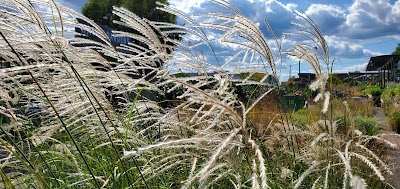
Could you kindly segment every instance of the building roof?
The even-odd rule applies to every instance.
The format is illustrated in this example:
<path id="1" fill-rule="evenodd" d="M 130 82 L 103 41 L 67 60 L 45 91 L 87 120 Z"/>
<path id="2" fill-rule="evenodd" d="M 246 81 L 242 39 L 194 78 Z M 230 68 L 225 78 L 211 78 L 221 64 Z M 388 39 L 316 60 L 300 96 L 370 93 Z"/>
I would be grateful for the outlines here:
<path id="1" fill-rule="evenodd" d="M 133 39 L 128 37 L 122 36 L 113 35 L 112 30 L 109 26 L 99 24 L 99 25 L 104 31 L 108 36 L 112 45 L 117 46 L 121 45 L 122 44 L 127 44 L 134 41 L 133 40 Z M 95 41 L 103 43 L 102 42 L 102 40 L 101 40 L 96 36 L 90 32 L 85 30 L 80 27 L 75 27 L 75 31 L 78 35 L 74 36 L 77 37 L 79 37 L 88 38 Z M 86 25 L 92 28 L 94 27 L 93 25 L 84 20 L 80 18 L 76 18 L 78 23 Z"/>
<path id="2" fill-rule="evenodd" d="M 391 70 L 393 66 L 399 62 L 400 60 L 400 55 L 381 55 L 383 56 L 379 56 L 371 57 L 369 63 L 368 63 L 366 71 L 385 70 Z M 390 65 L 391 64 L 393 65 Z"/>

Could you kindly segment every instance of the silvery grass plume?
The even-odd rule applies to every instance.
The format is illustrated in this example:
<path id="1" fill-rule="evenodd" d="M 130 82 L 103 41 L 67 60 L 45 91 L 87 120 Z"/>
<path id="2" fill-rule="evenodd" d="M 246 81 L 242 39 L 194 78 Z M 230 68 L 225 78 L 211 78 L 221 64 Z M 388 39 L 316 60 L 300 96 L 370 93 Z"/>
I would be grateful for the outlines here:
<path id="1" fill-rule="evenodd" d="M 288 57 L 293 59 L 302 60 L 308 63 L 313 69 L 316 75 L 316 79 L 310 84 L 309 88 L 313 91 L 319 90 L 318 95 L 314 99 L 315 103 L 321 99 L 324 99 L 324 105 L 322 111 L 324 113 L 326 113 L 328 109 L 330 93 L 325 91 L 326 84 L 329 77 L 328 73 L 330 69 L 331 65 L 329 54 L 329 50 L 328 45 L 322 33 L 314 22 L 306 15 L 295 11 L 294 14 L 304 22 L 293 22 L 291 23 L 301 28 L 299 32 L 293 33 L 285 33 L 285 35 L 292 35 L 304 37 L 309 43 L 298 44 L 293 47 L 293 51 L 287 53 Z M 327 68 L 327 71 L 324 71 L 321 65 L 321 60 Z"/>
<path id="2" fill-rule="evenodd" d="M 143 173 L 148 182 L 173 170 L 189 173 L 180 175 L 177 187 L 186 188 L 208 188 L 214 184 L 219 185 L 236 187 L 269 188 L 277 181 L 268 176 L 277 168 L 270 165 L 268 161 L 281 161 L 277 155 L 271 157 L 265 149 L 295 157 L 292 163 L 300 162 L 305 164 L 307 169 L 302 172 L 298 173 L 299 177 L 291 182 L 291 187 L 302 187 L 305 180 L 315 186 L 327 187 L 337 178 L 332 178 L 332 170 L 341 170 L 344 188 L 349 185 L 348 180 L 354 186 L 367 179 L 366 175 L 350 176 L 351 170 L 358 169 L 357 165 L 351 164 L 350 158 L 355 157 L 374 171 L 374 176 L 383 181 L 382 170 L 390 171 L 385 163 L 372 151 L 368 150 L 366 140 L 371 138 L 363 135 L 351 137 L 337 133 L 336 122 L 322 121 L 309 126 L 303 132 L 288 122 L 282 121 L 278 140 L 274 138 L 277 133 L 271 132 L 261 138 L 252 137 L 258 135 L 251 132 L 256 131 L 248 121 L 248 113 L 260 99 L 271 92 L 277 84 L 270 83 L 264 84 L 271 89 L 247 106 L 236 97 L 231 87 L 231 76 L 220 70 L 235 62 L 242 62 L 251 61 L 254 56 L 261 56 L 270 75 L 277 76 L 276 62 L 270 47 L 264 35 L 260 32 L 258 25 L 243 17 L 239 9 L 224 0 L 213 0 L 229 11 L 198 15 L 194 18 L 190 17 L 175 9 L 163 5 L 163 10 L 180 15 L 188 22 L 182 29 L 186 32 L 183 41 L 176 41 L 176 48 L 174 65 L 198 72 L 198 76 L 178 78 L 167 76 L 158 86 L 172 85 L 168 92 L 178 89 L 183 89 L 177 98 L 182 100 L 176 106 L 166 109 L 164 115 L 154 124 L 138 132 L 144 136 L 151 130 L 158 130 L 160 137 L 152 141 L 147 141 L 133 149 L 125 149 L 124 158 L 137 158 L 144 162 Z M 301 27 L 300 34 L 310 40 L 305 42 L 315 43 L 316 49 L 309 45 L 296 45 L 294 49 L 298 57 L 306 60 L 314 69 L 319 78 L 312 86 L 315 90 L 319 89 L 324 100 L 324 107 L 322 112 L 326 113 L 330 98 L 330 93 L 325 91 L 328 74 L 322 71 L 320 60 L 329 66 L 329 50 L 326 42 L 316 25 L 307 17 L 298 13 L 294 13 L 305 22 L 302 24 L 295 24 Z M 218 66 L 202 54 L 199 47 L 212 48 L 211 43 L 216 41 L 225 44 L 240 47 L 236 54 Z M 282 138 L 289 140 L 294 136 L 302 135 L 304 141 L 288 141 L 287 149 L 277 150 L 276 146 L 282 147 Z M 206 36 L 209 30 L 220 31 L 220 37 L 215 40 L 211 40 Z M 238 80 L 238 85 L 247 85 L 250 77 L 243 80 Z M 204 70 L 205 65 L 217 73 L 210 75 Z M 334 151 L 332 159 L 326 156 L 326 150 Z M 346 154 L 351 154 L 348 158 L 342 159 L 341 152 L 347 150 Z M 190 40 L 191 36 L 196 36 L 205 41 Z M 246 166 L 238 162 L 248 161 Z"/>
<path id="3" fill-rule="evenodd" d="M 299 161 L 309 166 L 293 183 L 293 188 L 309 187 L 311 182 L 314 188 L 327 188 L 334 185 L 341 188 L 363 188 L 367 187 L 367 181 L 372 178 L 383 182 L 387 179 L 382 175 L 391 175 L 393 174 L 389 165 L 381 159 L 376 152 L 368 148 L 373 140 L 381 144 L 392 146 L 389 142 L 377 136 L 370 136 L 364 135 L 359 131 L 352 131 L 359 133 L 356 137 L 344 131 L 338 131 L 335 121 L 331 126 L 327 120 L 321 120 L 314 124 L 307 126 L 302 130 L 292 131 L 290 126 L 280 124 L 270 128 L 276 141 L 288 134 L 293 136 L 297 136 L 298 139 L 295 145 L 299 151 L 295 156 Z M 338 173 L 344 174 L 340 178 L 343 183 L 339 186 L 336 179 Z M 286 149 L 286 153 L 290 154 L 290 146 L 281 144 L 281 148 Z M 289 132 L 284 132 L 283 127 L 289 128 Z M 327 154 L 327 149 L 332 150 L 333 153 Z M 371 171 L 359 171 L 366 169 Z M 357 171 L 357 175 L 352 174 Z M 328 123 L 328 129 L 325 128 Z M 364 167 L 362 170 L 360 167 Z"/>
<path id="4" fill-rule="evenodd" d="M 14 170 L 28 169 L 44 187 L 99 186 L 108 184 L 111 173 L 93 171 L 92 158 L 97 159 L 99 154 L 83 154 L 86 148 L 109 151 L 115 163 L 126 175 L 128 168 L 124 163 L 119 161 L 122 150 L 121 146 L 128 146 L 139 141 L 134 134 L 127 134 L 139 125 L 145 126 L 160 117 L 160 107 L 145 97 L 137 99 L 135 95 L 143 91 L 150 92 L 159 90 L 151 80 L 166 73 L 154 65 L 169 59 L 165 49 L 173 48 L 156 40 L 154 28 L 149 21 L 140 19 L 122 9 L 116 9 L 116 13 L 127 26 L 135 29 L 144 35 L 128 36 L 148 45 L 147 49 L 131 43 L 122 47 L 125 53 L 112 45 L 108 36 L 97 24 L 75 12 L 50 0 L 23 0 L 13 1 L 4 0 L 0 5 L 0 27 L 1 36 L 0 43 L 2 67 L 0 81 L 1 85 L 0 114 L 9 121 L 3 120 L 2 135 L 7 138 L 6 142 L 16 150 L 11 150 L 13 156 L 7 156 L 11 163 L 4 165 L 14 167 L 16 160 L 23 168 Z M 88 32 L 95 40 L 83 36 L 73 31 L 76 27 Z M 43 172 L 50 172 L 54 182 L 47 183 L 43 178 Z M 142 117 L 128 116 L 133 111 L 138 112 Z M 87 24 L 77 23 L 77 18 L 84 20 Z M 32 125 L 32 120 L 40 120 L 36 126 Z M 52 145 L 64 146 L 66 151 Z M 132 104 L 137 105 L 136 109 L 131 108 Z M 126 33 L 119 32 L 115 35 L 122 35 Z M 59 173 L 60 166 L 65 168 Z M 32 114 L 32 109 L 38 110 Z M 32 170 L 43 169 L 38 172 Z M 62 165 L 67 162 L 68 166 Z M 68 182 L 63 181 L 70 178 Z"/>
<path id="5" fill-rule="evenodd" d="M 143 173 L 150 180 L 173 169 L 182 169 L 182 164 L 188 164 L 192 167 L 190 176 L 182 179 L 182 188 L 190 188 L 194 187 L 205 188 L 210 187 L 212 183 L 239 186 L 251 180 L 255 181 L 260 180 L 261 187 L 267 188 L 269 184 L 265 162 L 265 158 L 258 146 L 260 141 L 251 140 L 249 132 L 252 128 L 248 128 L 247 121 L 247 114 L 261 98 L 272 91 L 276 83 L 264 83 L 266 77 L 256 84 L 269 85 L 269 90 L 249 106 L 245 107 L 243 102 L 238 100 L 231 86 L 231 75 L 220 71 L 234 63 L 234 59 L 244 62 L 260 55 L 270 69 L 269 73 L 277 79 L 276 63 L 271 51 L 263 35 L 256 24 L 245 18 L 237 8 L 225 1 L 213 1 L 229 11 L 199 15 L 195 18 L 212 18 L 205 22 L 199 23 L 188 17 L 183 17 L 189 22 L 184 26 L 188 28 L 183 41 L 178 43 L 176 53 L 176 66 L 196 71 L 204 69 L 204 65 L 211 65 L 208 69 L 218 73 L 210 75 L 203 71 L 196 77 L 181 78 L 167 77 L 161 85 L 173 85 L 169 92 L 173 91 L 178 88 L 184 88 L 183 93 L 176 98 L 183 100 L 180 104 L 169 110 L 155 125 L 138 132 L 145 135 L 152 127 L 159 129 L 162 134 L 160 138 L 145 146 L 123 152 L 125 158 L 136 157 L 145 157 L 151 154 L 151 158 L 145 167 Z M 203 45 L 207 48 L 211 48 L 208 40 L 203 43 L 194 43 L 190 40 L 184 39 L 192 35 L 199 36 L 205 40 L 209 39 L 203 35 L 210 30 L 217 30 L 222 35 L 215 41 L 229 45 L 235 45 L 241 48 L 233 57 L 228 59 L 218 67 L 214 66 L 212 62 L 205 57 L 198 50 L 199 45 Z M 243 167 L 235 162 L 246 160 L 245 146 L 250 147 L 250 156 L 254 157 L 258 168 L 254 174 L 259 178 L 254 179 L 245 173 L 255 170 L 251 167 Z M 183 13 L 171 8 L 164 6 L 163 9 L 173 13 L 177 12 L 178 17 Z M 248 79 L 239 83 L 250 82 L 257 83 Z M 238 174 L 242 180 L 236 180 Z M 254 182 L 251 186 L 258 186 Z"/>
<path id="6" fill-rule="evenodd" d="M 99 25 L 79 14 L 50 0 L 3 0 L 0 6 L 0 59 L 6 66 L 0 70 L 0 114 L 9 120 L 1 129 L 1 150 L 5 155 L 0 157 L 2 167 L 14 167 L 16 178 L 1 169 L 0 173 L 6 186 L 19 185 L 26 188 L 33 185 L 46 188 L 128 188 L 147 188 L 167 186 L 177 188 L 211 188 L 219 185 L 228 188 L 251 188 L 300 187 L 311 175 L 315 186 L 330 184 L 329 170 L 345 165 L 344 178 L 350 178 L 352 187 L 367 179 L 351 174 L 350 158 L 358 159 L 368 165 L 381 180 L 380 169 L 386 165 L 365 146 L 369 138 L 361 136 L 348 143 L 337 135 L 334 123 L 328 130 L 321 129 L 319 124 L 308 127 L 306 131 L 302 131 L 286 121 L 281 120 L 283 126 L 272 132 L 261 135 L 249 120 L 249 113 L 261 99 L 279 87 L 277 65 L 279 61 L 282 41 L 273 36 L 279 51 L 275 54 L 257 24 L 244 17 L 238 8 L 224 0 L 210 0 L 222 7 L 224 11 L 190 17 L 175 8 L 160 4 L 160 9 L 181 17 L 187 22 L 184 26 L 156 22 L 140 18 L 126 9 L 115 7 L 112 12 L 120 19 L 114 22 L 137 32 L 113 31 L 114 35 L 131 38 L 141 43 L 130 43 L 115 47 Z M 329 51 L 321 33 L 308 17 L 296 14 L 312 27 L 300 26 L 309 30 L 299 32 L 314 36 L 310 41 L 317 43 L 321 53 L 312 52 L 304 45 L 293 47 L 300 57 L 308 60 L 320 78 L 324 78 L 319 61 L 320 55 L 325 62 L 329 62 Z M 258 81 L 251 80 L 254 70 L 250 71 L 247 78 L 233 80 L 231 75 L 223 70 L 256 61 L 258 56 L 266 75 Z M 264 85 L 267 90 L 252 102 L 240 102 L 232 86 L 251 85 Z M 280 164 L 294 164 L 301 160 L 307 169 L 296 174 L 301 177 L 280 180 L 273 176 L 280 173 Z M 237 50 L 234 56 L 223 61 L 219 59 L 213 47 L 213 43 L 221 43 Z M 324 160 L 323 148 L 328 148 L 328 141 L 336 136 L 333 147 L 337 152 L 332 162 Z M 175 68 L 197 73 L 196 77 L 175 77 L 168 73 Z M 281 145 L 284 139 L 289 144 L 292 136 L 299 135 L 312 136 L 296 142 L 296 151 L 289 150 L 295 148 Z M 73 32 L 70 28 L 79 28 L 88 32 L 92 38 Z M 326 79 L 320 79 L 315 87 L 324 90 Z M 216 55 L 211 59 L 202 52 L 207 48 Z M 181 40 L 170 38 L 171 34 L 181 35 Z M 35 126 L 30 122 L 39 117 L 41 121 Z M 167 94 L 176 93 L 174 99 L 167 99 Z M 32 108 L 40 110 L 28 115 Z M 350 144 L 344 150 L 343 144 Z M 84 20 L 84 24 L 76 19 Z M 269 79 L 271 75 L 275 82 Z"/>

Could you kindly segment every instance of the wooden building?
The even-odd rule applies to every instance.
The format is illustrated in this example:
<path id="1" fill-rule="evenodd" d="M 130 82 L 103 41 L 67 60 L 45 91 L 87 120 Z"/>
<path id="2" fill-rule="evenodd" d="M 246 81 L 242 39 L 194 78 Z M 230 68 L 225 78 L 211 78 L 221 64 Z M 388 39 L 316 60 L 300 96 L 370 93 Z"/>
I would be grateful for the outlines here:
<path id="1" fill-rule="evenodd" d="M 378 83 L 381 87 L 385 87 L 388 83 L 392 82 L 399 83 L 400 81 L 400 55 L 381 55 L 383 56 L 379 56 L 371 57 L 371 58 L 367 66 L 366 72 L 367 71 L 374 71 L 378 73 L 377 81 Z"/>

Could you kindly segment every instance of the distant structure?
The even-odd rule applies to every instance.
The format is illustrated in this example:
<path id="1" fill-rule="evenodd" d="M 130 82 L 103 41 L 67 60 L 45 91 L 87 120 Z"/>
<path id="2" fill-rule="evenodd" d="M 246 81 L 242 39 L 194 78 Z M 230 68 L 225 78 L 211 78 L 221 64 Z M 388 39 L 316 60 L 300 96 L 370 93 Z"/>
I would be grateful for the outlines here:
<path id="1" fill-rule="evenodd" d="M 377 72 L 377 78 L 380 86 L 384 87 L 385 86 L 390 82 L 400 83 L 400 55 L 381 55 L 383 56 L 379 56 L 371 57 L 371 58 L 367 66 L 366 72 L 367 71 L 373 71 Z"/>
<path id="2" fill-rule="evenodd" d="M 133 42 L 133 39 L 128 37 L 120 36 L 116 36 L 112 35 L 112 29 L 105 25 L 99 25 L 104 31 L 108 36 L 113 46 L 118 46 L 122 44 L 127 44 Z M 75 32 L 80 34 L 74 37 L 87 38 L 99 42 L 101 41 L 98 37 L 87 31 L 81 28 L 77 27 L 75 27 Z M 77 18 L 77 21 L 78 23 L 86 25 L 90 27 L 92 27 L 94 26 L 90 24 L 84 20 L 79 18 Z"/>
<path id="3" fill-rule="evenodd" d="M 123 45 L 127 45 L 131 43 L 135 43 L 134 39 L 132 38 L 121 36 L 117 36 L 113 35 L 111 28 L 105 25 L 100 25 L 99 25 L 109 37 L 111 43 L 116 50 L 123 53 L 133 53 L 130 51 L 124 50 L 116 47 Z M 75 27 L 75 32 L 77 33 L 76 38 L 83 38 L 92 40 L 97 42 L 104 43 L 100 38 L 94 35 L 90 32 L 80 27 Z M 138 69 L 139 75 L 132 75 L 126 74 L 134 79 L 138 79 L 146 76 L 148 76 L 144 78 L 148 81 L 153 78 L 154 74 L 150 75 L 146 75 L 152 71 L 146 68 L 142 69 Z M 141 91 L 141 96 L 153 101 L 157 99 L 158 93 L 154 92 L 153 93 L 146 90 Z M 117 105 L 118 95 L 113 95 L 106 92 L 106 95 L 114 105 Z M 85 25 L 89 27 L 95 27 L 81 18 L 76 18 L 78 23 Z M 133 92 L 127 92 L 127 94 L 132 101 L 135 98 L 137 94 Z M 98 69 L 102 68 L 107 69 L 102 66 L 104 65 L 94 62 L 90 63 Z M 116 59 L 101 53 L 103 57 L 110 61 L 117 61 Z M 115 91 L 116 89 L 112 86 L 106 88 L 110 91 Z M 83 43 L 75 46 L 79 46 L 94 45 L 92 44 L 87 44 Z M 161 67 L 161 62 L 160 65 Z"/>
<path id="4" fill-rule="evenodd" d="M 365 71 L 360 71 L 345 73 L 333 73 L 333 75 L 345 81 L 356 81 L 367 82 L 384 87 L 389 83 L 393 82 L 394 83 L 400 83 L 400 55 L 383 55 L 379 56 L 371 57 L 369 62 Z M 311 83 L 317 76 L 313 73 L 298 73 L 299 78 L 297 80 L 302 83 Z"/>

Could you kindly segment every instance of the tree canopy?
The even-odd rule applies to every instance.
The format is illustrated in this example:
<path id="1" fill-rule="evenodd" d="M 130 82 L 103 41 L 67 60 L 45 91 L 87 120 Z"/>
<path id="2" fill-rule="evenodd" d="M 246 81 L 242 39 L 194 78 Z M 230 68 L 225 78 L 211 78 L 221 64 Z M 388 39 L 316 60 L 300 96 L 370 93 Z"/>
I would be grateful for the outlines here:
<path id="1" fill-rule="evenodd" d="M 176 16 L 172 14 L 156 9 L 157 5 L 156 3 L 157 1 L 164 4 L 168 4 L 168 0 L 89 0 L 82 9 L 82 13 L 89 18 L 96 22 L 100 24 L 106 25 L 114 29 L 121 29 L 116 25 L 114 24 L 112 20 L 115 19 L 112 14 L 112 6 L 122 7 L 126 8 L 140 17 L 148 19 L 152 21 L 166 22 L 171 23 L 176 23 Z"/>
<path id="2" fill-rule="evenodd" d="M 395 50 L 395 51 L 392 52 L 392 55 L 400 55 L 400 44 L 399 42 Z"/>

